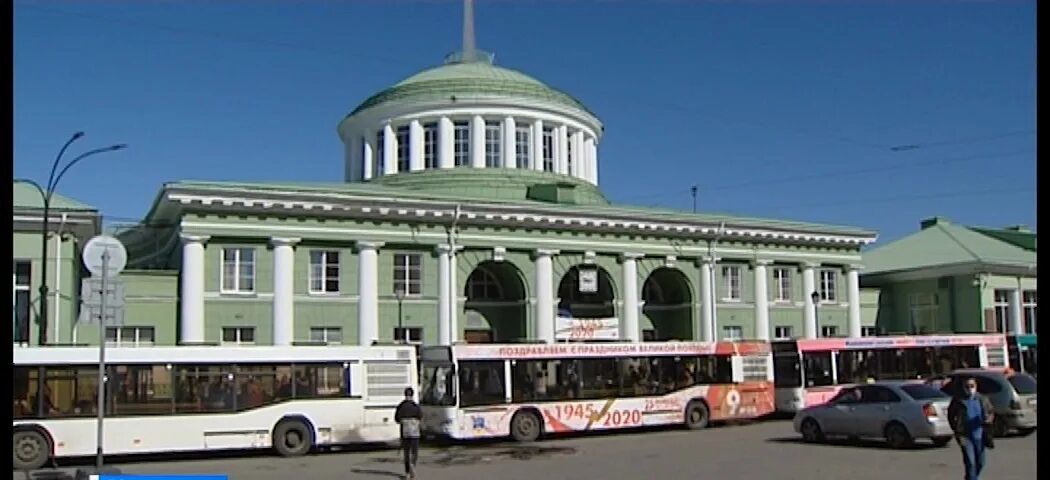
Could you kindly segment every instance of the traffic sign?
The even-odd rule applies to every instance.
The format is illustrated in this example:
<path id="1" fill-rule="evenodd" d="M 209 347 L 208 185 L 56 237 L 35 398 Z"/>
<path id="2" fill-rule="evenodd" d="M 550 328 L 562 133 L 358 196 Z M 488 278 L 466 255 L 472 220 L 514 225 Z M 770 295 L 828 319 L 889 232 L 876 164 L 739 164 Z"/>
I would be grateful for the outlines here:
<path id="1" fill-rule="evenodd" d="M 90 239 L 85 246 L 82 255 L 83 262 L 88 270 L 95 276 L 103 276 L 103 271 L 107 277 L 115 277 L 125 268 L 127 260 L 127 253 L 122 243 L 116 238 L 105 235 L 99 235 Z M 103 258 L 108 252 L 108 264 L 103 267 Z"/>
<path id="2" fill-rule="evenodd" d="M 80 313 L 79 323 L 93 325 L 99 325 L 102 321 L 102 306 L 97 304 L 93 305 L 89 304 L 83 304 Z M 105 318 L 105 326 L 110 327 L 119 327 L 124 326 L 124 309 L 121 307 L 112 307 L 107 305 L 105 309 L 106 313 Z"/>
<path id="3" fill-rule="evenodd" d="M 100 278 L 92 277 L 82 279 L 81 296 L 82 302 L 87 305 L 101 306 L 102 302 L 102 293 L 103 283 Z M 106 297 L 106 305 L 109 307 L 123 307 L 125 298 L 125 285 L 123 281 L 119 279 L 108 279 L 105 283 Z"/>

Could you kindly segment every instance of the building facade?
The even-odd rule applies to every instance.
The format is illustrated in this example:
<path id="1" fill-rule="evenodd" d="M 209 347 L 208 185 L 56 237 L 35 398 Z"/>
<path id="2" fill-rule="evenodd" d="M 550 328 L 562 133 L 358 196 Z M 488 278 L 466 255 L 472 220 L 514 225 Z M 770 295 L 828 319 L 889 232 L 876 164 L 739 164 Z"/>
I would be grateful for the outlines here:
<path id="1" fill-rule="evenodd" d="M 1014 335 L 1037 334 L 1037 288 L 1036 234 L 1021 225 L 999 229 L 962 226 L 941 217 L 935 217 L 923 221 L 919 232 L 872 250 L 864 255 L 865 270 L 861 282 L 865 290 L 877 291 L 879 299 L 876 322 L 879 330 L 888 333 L 958 333 L 999 332 Z"/>

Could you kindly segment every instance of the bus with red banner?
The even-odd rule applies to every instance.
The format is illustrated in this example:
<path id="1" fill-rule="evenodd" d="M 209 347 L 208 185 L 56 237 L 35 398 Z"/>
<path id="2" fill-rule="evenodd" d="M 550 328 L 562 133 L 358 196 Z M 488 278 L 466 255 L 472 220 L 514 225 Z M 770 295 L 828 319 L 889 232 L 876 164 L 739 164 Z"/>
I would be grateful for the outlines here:
<path id="1" fill-rule="evenodd" d="M 805 407 L 825 403 L 847 385 L 879 380 L 919 380 L 961 368 L 998 368 L 1007 366 L 1005 337 L 1000 334 L 965 334 L 961 335 L 885 336 L 854 338 L 827 338 L 772 341 L 777 412 L 794 413 Z"/>
<path id="2" fill-rule="evenodd" d="M 422 375 L 419 395 L 425 432 L 429 435 L 465 439 L 509 436 L 518 441 L 533 441 L 545 434 L 681 424 L 693 429 L 705 428 L 709 422 L 752 419 L 774 412 L 773 365 L 769 342 L 690 342 L 511 344 L 472 344 L 424 347 L 420 357 Z"/>

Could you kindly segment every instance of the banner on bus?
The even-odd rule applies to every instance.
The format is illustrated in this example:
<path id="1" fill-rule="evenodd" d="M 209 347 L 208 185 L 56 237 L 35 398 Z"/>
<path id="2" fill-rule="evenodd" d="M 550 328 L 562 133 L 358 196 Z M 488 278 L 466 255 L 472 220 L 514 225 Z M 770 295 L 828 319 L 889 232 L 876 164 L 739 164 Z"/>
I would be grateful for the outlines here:
<path id="1" fill-rule="evenodd" d="M 614 317 L 606 318 L 574 318 L 559 315 L 556 319 L 555 340 L 616 340 L 620 339 L 619 319 Z"/>

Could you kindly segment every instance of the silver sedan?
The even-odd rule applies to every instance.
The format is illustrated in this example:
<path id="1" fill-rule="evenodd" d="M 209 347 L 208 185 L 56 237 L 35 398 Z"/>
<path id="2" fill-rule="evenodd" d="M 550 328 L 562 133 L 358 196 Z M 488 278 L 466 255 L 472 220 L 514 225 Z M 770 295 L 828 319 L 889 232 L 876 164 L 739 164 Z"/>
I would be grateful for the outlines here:
<path id="1" fill-rule="evenodd" d="M 806 408 L 798 412 L 793 421 L 795 431 L 802 434 L 804 440 L 810 442 L 820 442 L 831 436 L 855 438 L 883 438 L 892 448 L 905 448 L 911 446 L 915 439 L 930 439 L 936 446 L 945 446 L 951 439 L 953 434 L 947 419 L 947 413 L 950 397 L 936 389 L 921 383 L 881 381 L 862 385 L 846 387 L 827 403 Z"/>

